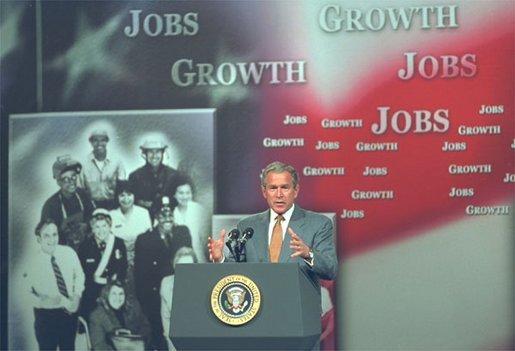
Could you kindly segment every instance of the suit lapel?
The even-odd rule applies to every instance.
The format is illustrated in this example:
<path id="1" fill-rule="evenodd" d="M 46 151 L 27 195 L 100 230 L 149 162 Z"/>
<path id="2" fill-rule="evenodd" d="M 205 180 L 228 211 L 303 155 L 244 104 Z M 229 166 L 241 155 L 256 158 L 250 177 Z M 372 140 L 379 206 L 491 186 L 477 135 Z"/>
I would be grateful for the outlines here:
<path id="1" fill-rule="evenodd" d="M 289 223 L 289 227 L 297 234 L 300 236 L 300 234 L 304 225 L 304 213 L 302 209 L 296 204 L 293 213 Z M 290 242 L 290 235 L 287 228 L 281 248 L 281 254 L 280 252 L 279 262 L 289 262 L 292 260 L 290 256 L 291 255 Z"/>
<path id="2" fill-rule="evenodd" d="M 261 213 L 259 216 L 254 228 L 255 232 L 255 235 L 251 241 L 254 244 L 258 258 L 262 258 L 264 262 L 269 262 L 268 236 L 268 230 L 269 222 L 270 210 Z M 262 255 L 259 253 L 263 253 Z"/>

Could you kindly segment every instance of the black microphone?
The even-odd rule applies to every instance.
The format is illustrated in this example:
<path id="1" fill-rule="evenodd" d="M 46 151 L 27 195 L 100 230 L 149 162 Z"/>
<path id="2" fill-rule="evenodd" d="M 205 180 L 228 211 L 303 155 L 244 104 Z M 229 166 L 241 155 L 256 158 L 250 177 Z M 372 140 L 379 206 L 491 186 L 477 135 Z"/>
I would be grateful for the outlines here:
<path id="1" fill-rule="evenodd" d="M 235 245 L 235 250 L 237 257 L 237 261 L 240 262 L 245 262 L 246 260 L 246 249 L 245 245 L 248 240 L 253 236 L 254 231 L 252 228 L 248 227 L 241 234 L 240 238 L 239 238 L 236 247 Z"/>
<path id="2" fill-rule="evenodd" d="M 235 228 L 228 233 L 227 238 L 228 236 L 228 241 L 226 242 L 226 246 L 227 246 L 234 259 L 238 261 L 238 259 L 233 250 L 233 246 L 234 246 L 237 244 L 239 235 L 240 235 L 240 231 L 236 228 Z"/>
<path id="3" fill-rule="evenodd" d="M 240 234 L 240 231 L 236 228 L 232 230 L 227 234 L 229 241 L 236 241 L 238 238 Z"/>
<path id="4" fill-rule="evenodd" d="M 249 239 L 251 239 L 254 233 L 254 232 L 253 228 L 249 227 L 245 229 L 238 240 L 238 242 L 240 246 L 244 246 Z"/>

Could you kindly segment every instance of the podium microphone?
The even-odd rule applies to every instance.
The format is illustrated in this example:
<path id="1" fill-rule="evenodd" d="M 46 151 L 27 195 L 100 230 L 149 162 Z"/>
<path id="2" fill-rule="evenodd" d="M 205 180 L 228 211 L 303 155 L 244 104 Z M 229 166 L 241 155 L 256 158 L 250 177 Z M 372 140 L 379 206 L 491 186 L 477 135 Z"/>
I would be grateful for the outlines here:
<path id="1" fill-rule="evenodd" d="M 249 227 L 245 229 L 238 240 L 240 247 L 243 247 L 249 239 L 251 239 L 254 233 L 254 232 L 253 228 Z"/>
<path id="2" fill-rule="evenodd" d="M 238 262 L 246 262 L 246 249 L 245 245 L 248 240 L 253 236 L 254 231 L 252 228 L 248 227 L 242 232 L 240 237 L 235 248 L 236 253 Z"/>
<path id="3" fill-rule="evenodd" d="M 235 228 L 228 233 L 228 241 L 226 242 L 226 246 L 227 246 L 230 252 L 234 259 L 238 261 L 238 260 L 233 250 L 233 246 L 238 243 L 238 238 L 240 234 L 239 230 L 236 228 Z"/>

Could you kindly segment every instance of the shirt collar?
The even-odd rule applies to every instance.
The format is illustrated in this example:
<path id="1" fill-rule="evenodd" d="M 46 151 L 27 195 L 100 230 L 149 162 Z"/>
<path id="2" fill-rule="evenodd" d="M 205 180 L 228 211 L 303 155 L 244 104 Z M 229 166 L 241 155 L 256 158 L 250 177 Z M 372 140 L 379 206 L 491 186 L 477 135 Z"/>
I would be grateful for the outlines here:
<path id="1" fill-rule="evenodd" d="M 96 159 L 93 152 L 92 151 L 89 155 L 89 157 L 90 161 L 95 162 L 104 162 L 109 163 L 110 161 L 110 157 L 109 159 L 108 154 L 106 154 L 106 159 L 105 157 L 104 161 L 100 161 L 96 160 Z"/>
<path id="2" fill-rule="evenodd" d="M 111 231 L 111 233 L 107 235 L 105 239 L 102 241 L 100 243 L 94 235 L 93 233 L 93 239 L 95 243 L 98 246 L 96 247 L 100 247 L 103 243 L 103 245 L 107 245 L 107 243 L 110 239 L 110 236 L 113 235 Z"/>
<path id="3" fill-rule="evenodd" d="M 51 259 L 52 256 L 56 256 L 57 250 L 58 252 L 58 246 L 59 246 L 58 244 L 56 248 L 53 253 L 54 254 L 50 254 L 42 250 L 41 246 L 37 248 L 37 254 L 41 256 L 46 258 Z"/>
<path id="4" fill-rule="evenodd" d="M 282 215 L 284 219 L 284 222 L 288 223 L 290 220 L 292 216 L 295 206 L 293 203 L 292 207 L 283 214 Z M 270 221 L 274 222 L 275 224 L 276 218 L 279 215 L 272 209 L 270 209 Z"/>
<path id="5" fill-rule="evenodd" d="M 147 161 L 144 167 L 145 167 L 147 172 L 150 173 L 160 173 L 164 168 L 164 167 L 163 163 L 161 163 L 156 171 L 155 172 L 153 168 Z"/>

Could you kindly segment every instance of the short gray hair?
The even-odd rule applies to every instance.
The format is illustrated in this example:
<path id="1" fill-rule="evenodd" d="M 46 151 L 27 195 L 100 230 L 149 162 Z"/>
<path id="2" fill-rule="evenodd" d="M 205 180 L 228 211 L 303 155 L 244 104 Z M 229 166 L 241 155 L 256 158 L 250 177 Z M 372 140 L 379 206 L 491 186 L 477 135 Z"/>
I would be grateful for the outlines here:
<path id="1" fill-rule="evenodd" d="M 267 165 L 262 171 L 260 175 L 261 184 L 262 188 L 266 186 L 265 181 L 266 178 L 269 173 L 279 173 L 288 172 L 292 176 L 293 182 L 293 187 L 296 188 L 299 182 L 298 174 L 293 166 L 284 163 L 279 161 L 275 161 Z"/>

